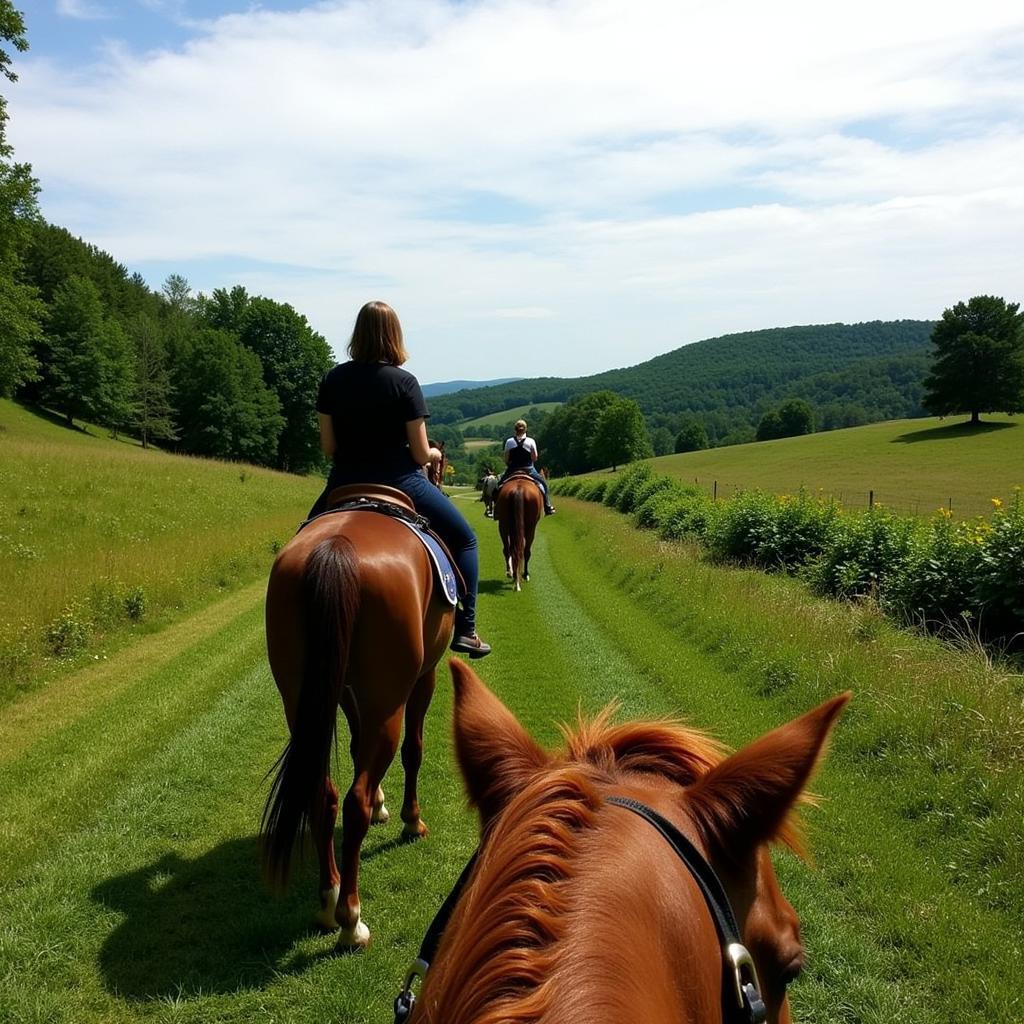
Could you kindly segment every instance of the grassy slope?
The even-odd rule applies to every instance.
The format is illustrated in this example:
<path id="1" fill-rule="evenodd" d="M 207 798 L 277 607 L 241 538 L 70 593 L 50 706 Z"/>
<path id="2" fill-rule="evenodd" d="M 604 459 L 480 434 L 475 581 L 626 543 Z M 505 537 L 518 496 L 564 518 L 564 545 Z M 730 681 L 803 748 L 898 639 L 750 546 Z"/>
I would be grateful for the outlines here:
<path id="1" fill-rule="evenodd" d="M 528 413 L 531 408 L 549 411 L 559 407 L 562 403 L 558 401 L 546 401 L 517 406 L 473 419 L 468 419 L 459 423 L 459 428 L 463 430 L 480 426 L 489 426 L 512 422 Z"/>
<path id="2" fill-rule="evenodd" d="M 710 488 L 713 480 L 719 480 L 719 495 L 741 489 L 761 488 L 778 493 L 794 492 L 802 486 L 812 490 L 823 489 L 851 506 L 867 505 L 869 489 L 874 489 L 876 500 L 905 513 L 927 515 L 952 501 L 954 511 L 966 516 L 990 512 L 992 496 L 1008 497 L 1015 486 L 1024 485 L 1024 426 L 1004 416 L 986 416 L 985 428 L 975 433 L 961 424 L 929 419 L 900 420 L 799 437 L 662 457 L 652 461 L 656 470 Z"/>
<path id="3" fill-rule="evenodd" d="M 219 589 L 264 574 L 274 543 L 286 540 L 317 494 L 319 481 L 245 466 L 178 456 L 109 439 L 105 431 L 69 430 L 8 401 L 0 401 L 0 580 L 0 702 L 39 669 L 45 628 L 65 612 L 88 633 L 89 655 L 101 656 L 111 635 L 124 627 L 121 602 L 130 588 L 141 587 L 149 619 L 209 598 Z"/>
<path id="4" fill-rule="evenodd" d="M 797 1019 L 807 1022 L 857 1021 L 866 1024 L 967 1024 L 1015 1019 L 1020 1009 L 1021 751 L 1020 686 L 968 658 L 890 631 L 867 611 L 809 600 L 788 580 L 702 565 L 683 549 L 664 547 L 606 509 L 563 500 L 561 515 L 543 525 L 527 590 L 514 596 L 503 579 L 494 527 L 466 500 L 482 539 L 481 627 L 497 649 L 480 672 L 546 744 L 557 740 L 554 723 L 620 698 L 624 715 L 681 713 L 736 745 L 847 685 L 857 694 L 817 786 L 827 803 L 809 815 L 818 872 L 780 856 L 783 885 L 803 917 L 811 966 L 793 992 Z M 280 706 L 264 662 L 259 585 L 194 615 L 174 634 L 154 634 L 104 664 L 23 699 L 0 718 L 0 1019 L 13 1022 L 168 1021 L 381 1021 L 427 924 L 475 843 L 475 829 L 453 773 L 449 739 L 450 687 L 443 678 L 428 720 L 422 799 L 431 837 L 412 847 L 396 846 L 397 823 L 370 833 L 362 875 L 364 907 L 376 940 L 368 955 L 334 959 L 330 940 L 307 932 L 315 881 L 309 861 L 286 899 L 273 901 L 261 888 L 255 866 L 254 833 L 265 788 L 263 777 L 285 738 Z M 395 804 L 400 776 L 394 769 L 386 785 Z"/>

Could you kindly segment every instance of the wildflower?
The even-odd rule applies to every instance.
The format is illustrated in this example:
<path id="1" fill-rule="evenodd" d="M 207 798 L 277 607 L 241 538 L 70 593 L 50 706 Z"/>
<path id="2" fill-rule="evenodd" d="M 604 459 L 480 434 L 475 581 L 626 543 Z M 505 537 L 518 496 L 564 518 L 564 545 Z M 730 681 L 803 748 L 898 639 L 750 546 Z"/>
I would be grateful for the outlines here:
<path id="1" fill-rule="evenodd" d="M 998 498 L 994 496 L 991 500 L 993 506 L 997 510 L 1002 507 L 1003 502 Z"/>

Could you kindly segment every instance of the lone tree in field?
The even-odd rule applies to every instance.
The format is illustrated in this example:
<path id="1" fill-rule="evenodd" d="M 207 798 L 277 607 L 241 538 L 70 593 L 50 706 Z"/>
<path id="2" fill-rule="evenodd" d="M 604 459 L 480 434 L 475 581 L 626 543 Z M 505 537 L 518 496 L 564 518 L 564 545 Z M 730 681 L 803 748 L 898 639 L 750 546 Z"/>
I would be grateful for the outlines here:
<path id="1" fill-rule="evenodd" d="M 756 438 L 759 441 L 790 437 L 813 433 L 815 428 L 814 415 L 812 408 L 805 400 L 793 398 L 783 402 L 777 409 L 768 411 L 762 418 L 757 429 Z"/>
<path id="2" fill-rule="evenodd" d="M 926 410 L 938 416 L 970 412 L 972 425 L 979 423 L 981 412 L 999 411 L 1010 414 L 1024 411 L 1024 317 L 1018 312 L 1019 305 L 994 296 L 976 296 L 945 311 L 933 331 L 934 359 L 930 373 L 924 382 L 925 392 L 923 403 Z"/>
<path id="3" fill-rule="evenodd" d="M 614 471 L 618 465 L 649 457 L 653 455 L 642 411 L 637 403 L 630 399 L 617 399 L 614 403 L 605 408 L 598 419 L 591 446 L 592 459 L 595 465 L 611 465 Z"/>

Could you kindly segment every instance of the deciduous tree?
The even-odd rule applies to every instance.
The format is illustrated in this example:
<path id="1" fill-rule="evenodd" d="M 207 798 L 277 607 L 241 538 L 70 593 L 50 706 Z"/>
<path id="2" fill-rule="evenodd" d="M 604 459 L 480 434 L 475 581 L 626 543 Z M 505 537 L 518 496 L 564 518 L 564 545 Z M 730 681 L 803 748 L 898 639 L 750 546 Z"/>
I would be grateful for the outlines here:
<path id="1" fill-rule="evenodd" d="M 977 296 L 945 310 L 932 335 L 933 359 L 931 371 L 925 381 L 924 407 L 937 416 L 970 412 L 972 425 L 978 423 L 982 412 L 998 411 L 1008 413 L 1024 412 L 1024 318 L 1019 312 L 1019 305 L 994 296 Z"/>
<path id="2" fill-rule="evenodd" d="M 684 421 L 674 440 L 674 452 L 679 453 L 706 449 L 709 445 L 707 432 L 702 422 L 695 419 L 689 419 Z"/>
<path id="3" fill-rule="evenodd" d="M 591 460 L 597 465 L 611 465 L 614 471 L 620 465 L 652 456 L 652 451 L 642 411 L 637 403 L 631 399 L 618 399 L 602 411 L 598 420 L 591 447 Z"/>

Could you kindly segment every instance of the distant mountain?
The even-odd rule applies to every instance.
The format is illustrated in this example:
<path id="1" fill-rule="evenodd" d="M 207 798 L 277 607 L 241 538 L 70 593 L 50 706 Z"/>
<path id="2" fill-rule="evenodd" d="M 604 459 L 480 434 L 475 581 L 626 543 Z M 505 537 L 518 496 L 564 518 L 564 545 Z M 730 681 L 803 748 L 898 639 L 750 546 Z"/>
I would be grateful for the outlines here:
<path id="1" fill-rule="evenodd" d="M 806 398 L 816 409 L 821 427 L 849 426 L 884 419 L 924 415 L 920 404 L 933 321 L 905 321 L 799 326 L 733 334 L 690 344 L 638 365 L 578 378 L 533 378 L 446 395 L 431 402 L 434 423 L 453 423 L 517 407 L 568 399 L 604 388 L 638 401 L 652 429 L 663 426 L 674 431 L 685 415 L 701 418 L 714 440 L 755 426 L 766 409 L 788 397 Z"/>
<path id="2" fill-rule="evenodd" d="M 516 381 L 521 378 L 502 378 L 490 380 L 479 381 L 465 380 L 459 380 L 422 385 L 422 391 L 425 397 L 434 397 L 464 390 L 472 390 L 492 386 L 498 386 Z"/>

